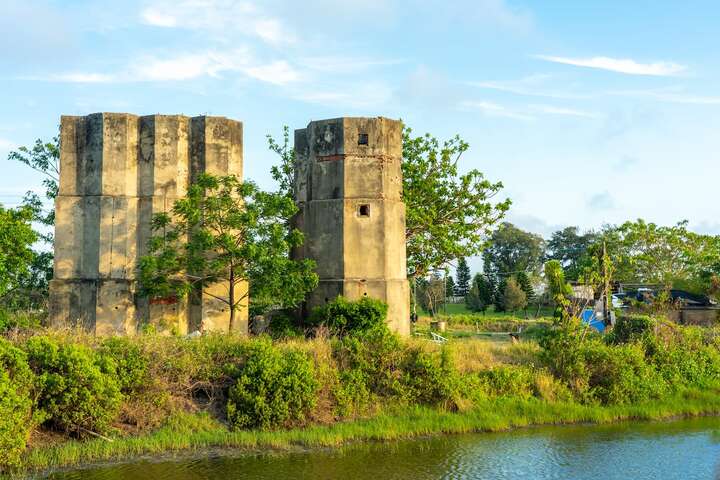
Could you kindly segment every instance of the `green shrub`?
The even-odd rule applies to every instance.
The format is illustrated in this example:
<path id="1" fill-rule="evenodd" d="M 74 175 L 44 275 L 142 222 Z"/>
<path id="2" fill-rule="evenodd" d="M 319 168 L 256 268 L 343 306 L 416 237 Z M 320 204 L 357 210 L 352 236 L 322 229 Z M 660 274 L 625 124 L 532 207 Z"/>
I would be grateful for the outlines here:
<path id="1" fill-rule="evenodd" d="M 36 406 L 44 412 L 48 423 L 57 428 L 82 435 L 83 430 L 102 433 L 106 431 L 117 416 L 122 396 L 119 389 L 114 362 L 109 357 L 97 354 L 86 346 L 77 344 L 61 343 L 44 335 L 28 339 L 26 346 L 30 367 L 36 373 L 39 392 Z"/>
<path id="2" fill-rule="evenodd" d="M 116 379 L 121 392 L 127 395 L 135 394 L 142 390 L 148 383 L 150 379 L 148 372 L 149 361 L 138 344 L 134 341 L 126 337 L 116 337 L 106 338 L 101 344 L 99 349 L 99 353 L 108 357 L 112 360 L 116 368 Z"/>
<path id="3" fill-rule="evenodd" d="M 40 327 L 40 319 L 37 315 L 27 312 L 17 312 L 8 310 L 4 308 L 0 307 L 0 333 L 3 333 L 13 329 L 28 329 Z"/>
<path id="4" fill-rule="evenodd" d="M 357 369 L 339 371 L 337 386 L 335 384 L 332 394 L 337 405 L 336 409 L 336 413 L 341 416 L 347 416 L 362 410 L 370 403 L 371 397 L 371 393 L 368 389 L 367 381 L 366 377 L 361 370 Z"/>
<path id="5" fill-rule="evenodd" d="M 587 382 L 590 396 L 604 404 L 627 404 L 645 401 L 661 396 L 667 388 L 665 383 L 654 368 L 646 362 L 644 350 L 640 344 L 627 344 L 615 346 L 609 346 L 599 341 L 589 341 L 582 346 L 581 353 L 586 366 L 587 376 L 583 380 Z"/>
<path id="6" fill-rule="evenodd" d="M 365 297 L 357 301 L 352 301 L 340 296 L 322 306 L 315 308 L 310 315 L 309 322 L 312 326 L 326 326 L 333 334 L 341 336 L 353 332 L 361 332 L 384 327 L 387 314 L 387 304 L 379 300 Z"/>
<path id="7" fill-rule="evenodd" d="M 608 342 L 617 344 L 622 343 L 628 343 L 642 338 L 652 333 L 657 321 L 646 315 L 631 314 L 620 316 L 607 337 Z"/>
<path id="8" fill-rule="evenodd" d="M 403 373 L 402 380 L 406 400 L 412 403 L 416 403 L 432 405 L 442 405 L 448 408 L 455 408 L 458 394 L 458 377 L 457 372 L 452 363 L 452 358 L 448 349 L 444 348 L 439 355 L 426 352 L 418 348 L 412 348 L 406 351 L 401 367 Z"/>
<path id="9" fill-rule="evenodd" d="M 491 397 L 511 397 L 527 399 L 533 396 L 534 388 L 534 374 L 531 368 L 522 366 L 509 366 L 501 366 L 479 372 L 477 375 L 480 387 L 485 395 Z"/>
<path id="10" fill-rule="evenodd" d="M 274 339 L 299 338 L 304 336 L 302 331 L 295 322 L 295 320 L 291 314 L 282 310 L 281 312 L 274 312 L 271 317 L 270 321 L 269 330 L 270 335 Z"/>
<path id="11" fill-rule="evenodd" d="M 304 353 L 296 351 L 282 351 L 276 347 L 267 339 L 261 339 L 248 344 L 247 355 L 244 363 L 240 368 L 236 383 L 230 388 L 227 406 L 227 415 L 234 428 L 272 428 L 303 420 L 316 403 L 318 382 L 315 377 L 313 363 Z"/>
<path id="12" fill-rule="evenodd" d="M 34 377 L 27 363 L 26 354 L 3 339 L 0 339 L 0 472 L 18 465 L 22 453 L 25 449 L 30 432 L 34 426 L 33 415 L 33 403 L 31 399 Z"/>

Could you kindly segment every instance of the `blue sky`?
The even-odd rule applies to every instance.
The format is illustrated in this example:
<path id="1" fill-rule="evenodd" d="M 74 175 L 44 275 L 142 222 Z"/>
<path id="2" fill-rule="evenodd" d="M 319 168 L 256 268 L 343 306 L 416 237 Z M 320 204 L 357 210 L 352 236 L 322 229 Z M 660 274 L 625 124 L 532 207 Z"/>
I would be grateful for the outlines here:
<path id="1" fill-rule="evenodd" d="M 720 4 L 712 1 L 527 1 L 495 0 L 401 2 L 370 0 L 360 2 L 323 0 L 315 1 L 148 0 L 104 1 L 0 0 L 0 29 L 5 35 L 0 47 L 0 157 L 5 157 L 10 148 L 54 135 L 61 115 L 111 111 L 223 115 L 245 122 L 245 176 L 270 187 L 269 169 L 275 159 L 266 149 L 265 134 L 280 134 L 283 123 L 298 129 L 311 120 L 348 115 L 400 117 L 417 132 L 430 132 L 442 138 L 458 133 L 472 145 L 462 162 L 463 169 L 478 168 L 492 180 L 501 180 L 514 203 L 509 218 L 522 227 L 547 236 L 553 229 L 570 224 L 590 228 L 640 217 L 666 225 L 686 218 L 697 231 L 720 234 L 716 191 L 720 172 L 720 60 L 715 47 L 720 44 Z M 5 162 L 0 180 L 0 201 L 12 205 L 27 189 L 40 189 L 40 177 L 21 166 Z"/>

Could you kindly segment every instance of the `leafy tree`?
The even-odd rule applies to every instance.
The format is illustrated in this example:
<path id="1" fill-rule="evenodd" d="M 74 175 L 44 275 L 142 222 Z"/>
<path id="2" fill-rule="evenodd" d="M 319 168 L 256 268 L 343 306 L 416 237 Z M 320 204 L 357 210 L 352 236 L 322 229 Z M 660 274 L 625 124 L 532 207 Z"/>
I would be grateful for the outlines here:
<path id="1" fill-rule="evenodd" d="M 458 295 L 463 297 L 467 295 L 470 289 L 471 272 L 467 263 L 464 257 L 460 257 L 458 261 L 458 265 L 456 271 L 457 283 L 456 287 L 456 291 Z"/>
<path id="2" fill-rule="evenodd" d="M 463 174 L 459 173 L 458 163 L 463 153 L 467 151 L 469 145 L 458 136 L 441 143 L 430 134 L 413 138 L 411 129 L 405 128 L 403 132 L 403 197 L 406 207 L 406 232 L 408 267 L 409 276 L 423 275 L 435 268 L 440 268 L 453 259 L 479 254 L 485 244 L 485 239 L 497 222 L 503 218 L 510 205 L 509 199 L 494 203 L 493 198 L 502 190 L 502 182 L 493 183 L 486 179 L 479 170 L 471 170 Z"/>
<path id="3" fill-rule="evenodd" d="M 589 249 L 598 239 L 598 234 L 594 232 L 579 233 L 579 228 L 575 226 L 571 226 L 554 232 L 547 243 L 546 250 L 546 258 L 549 260 L 559 260 L 565 272 L 565 277 L 570 280 L 579 280 L 590 261 L 589 256 L 590 256 Z"/>
<path id="4" fill-rule="evenodd" d="M 509 223 L 505 222 L 492 234 L 489 247 L 483 251 L 483 260 L 485 272 L 494 275 L 506 275 L 516 273 L 520 271 L 529 272 L 533 274 L 538 272 L 541 266 L 544 249 L 544 241 L 540 236 L 522 230 Z"/>
<path id="5" fill-rule="evenodd" d="M 420 278 L 437 269 L 444 268 L 452 259 L 479 254 L 485 244 L 485 239 L 497 222 L 503 218 L 510 205 L 510 200 L 494 202 L 493 198 L 498 195 L 503 186 L 501 182 L 493 183 L 486 179 L 480 171 L 474 169 L 461 174 L 458 165 L 460 158 L 469 146 L 458 135 L 442 143 L 429 134 L 413 138 L 411 129 L 405 128 L 403 132 L 403 197 L 406 207 L 406 236 L 408 277 Z M 281 192 L 291 196 L 294 188 L 295 160 L 294 151 L 289 148 L 289 129 L 284 127 L 282 145 L 268 135 L 268 147 L 280 156 L 280 165 L 272 168 L 272 175 L 279 183 Z"/>
<path id="6" fill-rule="evenodd" d="M 268 142 L 268 148 L 280 157 L 280 164 L 271 166 L 271 175 L 276 182 L 278 182 L 279 188 L 279 192 L 291 198 L 295 197 L 294 196 L 295 168 L 295 149 L 290 145 L 289 132 L 289 128 L 286 124 L 283 128 L 283 137 L 282 144 L 277 142 L 269 133 L 266 137 Z"/>
<path id="7" fill-rule="evenodd" d="M 506 289 L 507 285 L 507 277 L 503 276 L 498 278 L 497 286 L 494 292 L 493 301 L 494 307 L 496 312 L 504 312 L 506 309 L 504 301 L 504 293 Z"/>
<path id="8" fill-rule="evenodd" d="M 571 286 L 565 281 L 564 272 L 561 263 L 556 260 L 552 260 L 545 263 L 544 270 L 545 277 L 550 294 L 556 307 L 555 314 L 556 320 L 567 320 L 569 316 L 567 313 L 570 306 L 570 298 L 573 294 Z"/>
<path id="9" fill-rule="evenodd" d="M 452 276 L 448 276 L 445 278 L 446 286 L 446 297 L 452 297 L 456 295 L 457 291 L 455 282 Z"/>
<path id="10" fill-rule="evenodd" d="M 294 307 L 304 299 L 306 293 L 317 286 L 317 275 L 313 272 L 314 264 L 309 260 L 295 261 L 289 258 L 290 249 L 302 243 L 302 232 L 287 229 L 288 220 L 298 209 L 287 195 L 262 192 L 253 182 L 241 182 L 234 176 L 217 177 L 204 174 L 189 189 L 186 197 L 176 201 L 170 213 L 157 213 L 152 222 L 155 234 L 150 241 L 150 254 L 141 259 L 141 280 L 145 293 L 153 297 L 183 296 L 194 290 L 202 292 L 227 304 L 229 308 L 230 330 L 234 328 L 235 312 L 248 294 L 238 288 L 242 282 L 249 282 L 251 312 L 260 313 L 274 305 L 286 308 Z M 220 284 L 225 285 L 228 294 L 222 296 L 209 287 Z"/>
<path id="11" fill-rule="evenodd" d="M 45 197 L 50 200 L 54 200 L 58 196 L 59 186 L 60 164 L 59 165 L 60 150 L 59 139 L 56 135 L 49 143 L 37 139 L 32 148 L 22 146 L 8 155 L 8 160 L 22 163 L 44 176 L 42 183 L 45 188 Z M 55 218 L 54 205 L 45 213 L 42 209 L 43 202 L 37 194 L 28 191 L 25 197 L 25 202 L 35 208 L 37 214 L 35 220 L 47 226 L 53 226 Z M 52 233 L 45 235 L 47 242 L 52 242 Z"/>
<path id="12" fill-rule="evenodd" d="M 532 302 L 535 296 L 534 290 L 532 286 L 531 282 L 527 274 L 521 271 L 516 274 L 515 277 L 517 283 L 526 295 L 526 299 L 528 303 Z"/>
<path id="13" fill-rule="evenodd" d="M 476 312 L 485 312 L 488 307 L 493 304 L 494 292 L 492 286 L 488 279 L 485 276 L 478 273 L 475 276 L 472 281 L 472 286 L 466 298 L 466 305 L 469 310 Z"/>
<path id="14" fill-rule="evenodd" d="M 35 254 L 31 247 L 38 238 L 37 234 L 33 229 L 31 223 L 35 215 L 35 211 L 27 205 L 12 209 L 7 209 L 0 205 L 0 299 L 6 300 L 8 295 L 23 287 L 25 281 L 31 273 L 31 267 L 35 259 Z"/>
<path id="15" fill-rule="evenodd" d="M 503 305 L 505 309 L 513 312 L 519 310 L 524 309 L 527 304 L 527 301 L 525 293 L 517 282 L 513 277 L 507 278 L 507 280 L 503 294 Z"/>
<path id="16" fill-rule="evenodd" d="M 445 287 L 443 278 L 436 274 L 435 274 L 428 278 L 418 279 L 417 286 L 417 293 L 418 301 L 423 309 L 434 316 L 439 312 L 440 307 L 444 304 L 445 298 Z"/>

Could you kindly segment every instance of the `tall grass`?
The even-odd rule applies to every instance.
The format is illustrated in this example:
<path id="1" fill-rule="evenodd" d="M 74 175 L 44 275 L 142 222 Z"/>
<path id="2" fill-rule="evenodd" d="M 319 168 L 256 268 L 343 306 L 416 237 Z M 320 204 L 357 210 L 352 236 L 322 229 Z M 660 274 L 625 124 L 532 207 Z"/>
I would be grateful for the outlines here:
<path id="1" fill-rule="evenodd" d="M 568 402 L 549 403 L 534 398 L 526 399 L 504 398 L 479 403 L 472 409 L 460 412 L 450 412 L 440 409 L 419 406 L 389 409 L 371 418 L 320 426 L 316 425 L 298 429 L 274 431 L 231 431 L 222 423 L 205 413 L 173 415 L 159 430 L 141 436 L 116 439 L 113 443 L 98 439 L 86 441 L 72 441 L 55 446 L 33 449 L 24 458 L 22 468 L 26 471 L 41 471 L 93 463 L 130 459 L 138 456 L 177 453 L 222 448 L 252 452 L 259 450 L 286 451 L 324 447 L 335 447 L 357 441 L 383 441 L 450 433 L 490 432 L 534 425 L 587 423 L 597 424 L 623 420 L 655 420 L 678 416 L 694 416 L 720 413 L 720 396 L 717 391 L 688 390 L 678 395 L 655 402 L 626 406 L 591 406 Z"/>

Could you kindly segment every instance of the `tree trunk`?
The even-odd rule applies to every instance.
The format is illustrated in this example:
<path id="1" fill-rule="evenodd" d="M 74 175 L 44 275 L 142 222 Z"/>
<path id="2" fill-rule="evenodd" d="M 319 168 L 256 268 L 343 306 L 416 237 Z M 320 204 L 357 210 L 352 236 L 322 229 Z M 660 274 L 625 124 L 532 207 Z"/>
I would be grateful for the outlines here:
<path id="1" fill-rule="evenodd" d="M 229 333 L 232 333 L 234 331 L 235 315 L 235 291 L 234 276 L 232 268 L 230 273 L 229 288 L 229 306 L 230 310 L 229 325 Z"/>

